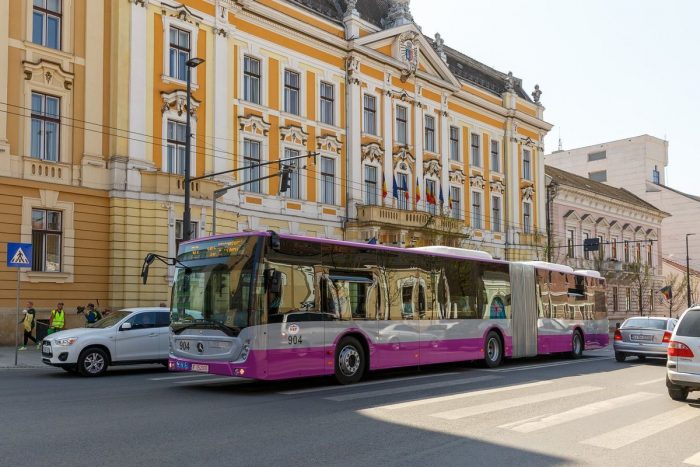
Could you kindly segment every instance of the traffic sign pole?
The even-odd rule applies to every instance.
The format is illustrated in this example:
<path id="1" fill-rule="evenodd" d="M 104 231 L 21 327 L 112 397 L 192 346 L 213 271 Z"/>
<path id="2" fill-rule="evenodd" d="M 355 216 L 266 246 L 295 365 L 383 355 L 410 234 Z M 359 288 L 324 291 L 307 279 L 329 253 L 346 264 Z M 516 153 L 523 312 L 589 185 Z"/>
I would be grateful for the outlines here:
<path id="1" fill-rule="evenodd" d="M 31 267 L 32 261 L 32 243 L 12 243 L 8 242 L 7 247 L 7 267 L 12 267 L 17 268 L 16 306 L 16 316 L 17 322 L 15 328 L 15 354 L 14 365 L 18 365 L 19 336 L 20 312 L 20 272 L 22 267 Z"/>
<path id="2" fill-rule="evenodd" d="M 19 316 L 20 318 L 20 268 L 17 268 L 17 277 L 16 300 L 16 307 L 17 325 L 20 321 Z M 18 364 L 18 358 L 19 336 L 19 331 L 18 326 L 16 326 L 15 339 L 15 354 L 14 365 L 17 366 Z"/>

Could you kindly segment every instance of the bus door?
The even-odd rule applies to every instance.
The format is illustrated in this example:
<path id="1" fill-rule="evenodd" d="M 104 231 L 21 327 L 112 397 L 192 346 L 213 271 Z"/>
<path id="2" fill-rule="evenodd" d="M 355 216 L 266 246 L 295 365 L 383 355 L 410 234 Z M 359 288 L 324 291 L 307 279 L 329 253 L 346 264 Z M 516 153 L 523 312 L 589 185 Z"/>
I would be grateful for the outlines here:
<path id="1" fill-rule="evenodd" d="M 519 263 L 511 263 L 510 268 L 511 292 L 511 307 L 512 318 L 511 322 L 512 344 L 512 357 L 520 357 L 535 356 L 538 352 L 538 316 L 535 281 L 535 271 L 533 266 Z"/>

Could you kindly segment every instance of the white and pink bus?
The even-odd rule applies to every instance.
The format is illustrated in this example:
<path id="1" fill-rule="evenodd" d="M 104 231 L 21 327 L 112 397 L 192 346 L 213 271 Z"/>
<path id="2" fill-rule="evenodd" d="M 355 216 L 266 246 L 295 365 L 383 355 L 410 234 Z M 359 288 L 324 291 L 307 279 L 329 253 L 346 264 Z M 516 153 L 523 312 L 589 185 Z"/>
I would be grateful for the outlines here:
<path id="1" fill-rule="evenodd" d="M 605 348 L 609 341 L 604 281 L 596 271 L 574 271 L 566 266 L 537 262 L 510 262 L 495 260 L 485 252 L 445 247 L 428 247 L 408 249 L 263 232 L 252 232 L 199 239 L 181 244 L 172 296 L 172 326 L 169 368 L 173 371 L 192 371 L 264 380 L 273 380 L 333 374 L 344 385 L 358 381 L 370 370 L 482 359 L 488 367 L 497 367 L 504 359 L 565 352 L 577 359 L 585 349 Z"/>

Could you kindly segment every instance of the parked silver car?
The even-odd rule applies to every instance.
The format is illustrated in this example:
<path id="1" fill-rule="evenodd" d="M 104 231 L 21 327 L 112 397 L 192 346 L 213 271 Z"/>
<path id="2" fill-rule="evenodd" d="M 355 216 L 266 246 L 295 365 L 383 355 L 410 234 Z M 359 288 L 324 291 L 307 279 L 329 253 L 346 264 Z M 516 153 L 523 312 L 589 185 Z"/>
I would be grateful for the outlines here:
<path id="1" fill-rule="evenodd" d="M 692 391 L 700 391 L 700 306 L 695 306 L 686 310 L 681 316 L 672 336 L 668 347 L 667 374 L 666 383 L 669 395 L 674 400 L 683 401 L 688 397 L 688 393 Z"/>
<path id="2" fill-rule="evenodd" d="M 167 365 L 169 350 L 169 332 L 170 316 L 168 308 L 130 308 L 113 312 L 99 321 L 84 328 L 78 328 L 61 331 L 47 336 L 42 342 L 42 361 L 46 364 L 62 368 L 68 371 L 77 371 L 85 376 L 97 376 L 103 374 L 110 365 L 157 363 Z"/>
<path id="3" fill-rule="evenodd" d="M 666 358 L 668 345 L 678 320 L 674 318 L 656 317 L 631 317 L 624 321 L 619 329 L 615 330 L 613 345 L 616 360 L 623 363 L 627 356 L 636 356 L 642 360 L 648 356 L 651 357 Z"/>

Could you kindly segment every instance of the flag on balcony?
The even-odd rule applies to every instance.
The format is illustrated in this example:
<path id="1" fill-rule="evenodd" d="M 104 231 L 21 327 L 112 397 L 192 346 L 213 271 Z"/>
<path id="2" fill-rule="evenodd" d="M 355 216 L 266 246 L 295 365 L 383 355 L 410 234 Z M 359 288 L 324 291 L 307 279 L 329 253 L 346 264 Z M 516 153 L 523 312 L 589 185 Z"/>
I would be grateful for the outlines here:
<path id="1" fill-rule="evenodd" d="M 426 186 L 426 199 L 429 204 L 436 204 L 436 202 L 434 190 L 434 184 L 431 184 Z"/>
<path id="2" fill-rule="evenodd" d="M 416 177 L 416 184 L 415 201 L 417 205 L 421 198 L 420 193 L 420 188 L 419 179 L 420 178 Z"/>
<path id="3" fill-rule="evenodd" d="M 402 184 L 401 189 L 404 193 L 404 196 L 407 202 L 408 202 L 409 198 L 409 190 L 407 184 L 407 176 L 403 176 L 405 177 L 402 177 Z"/>
<path id="4" fill-rule="evenodd" d="M 444 205 L 444 200 L 442 187 L 440 184 L 439 193 L 439 201 L 441 206 Z"/>
<path id="5" fill-rule="evenodd" d="M 448 194 L 448 206 L 451 211 L 453 208 L 453 204 L 451 194 L 451 190 Z"/>
<path id="6" fill-rule="evenodd" d="M 385 177 L 385 174 L 383 174 L 382 177 L 382 199 L 385 199 L 388 193 L 387 188 Z"/>
<path id="7" fill-rule="evenodd" d="M 392 175 L 393 183 L 393 185 L 392 194 L 395 199 L 398 199 L 398 193 L 399 189 L 397 183 L 395 175 Z"/>
<path id="8" fill-rule="evenodd" d="M 667 285 L 659 290 L 659 292 L 663 295 L 666 300 L 671 300 L 673 294 L 672 293 L 672 289 L 671 285 Z"/>

